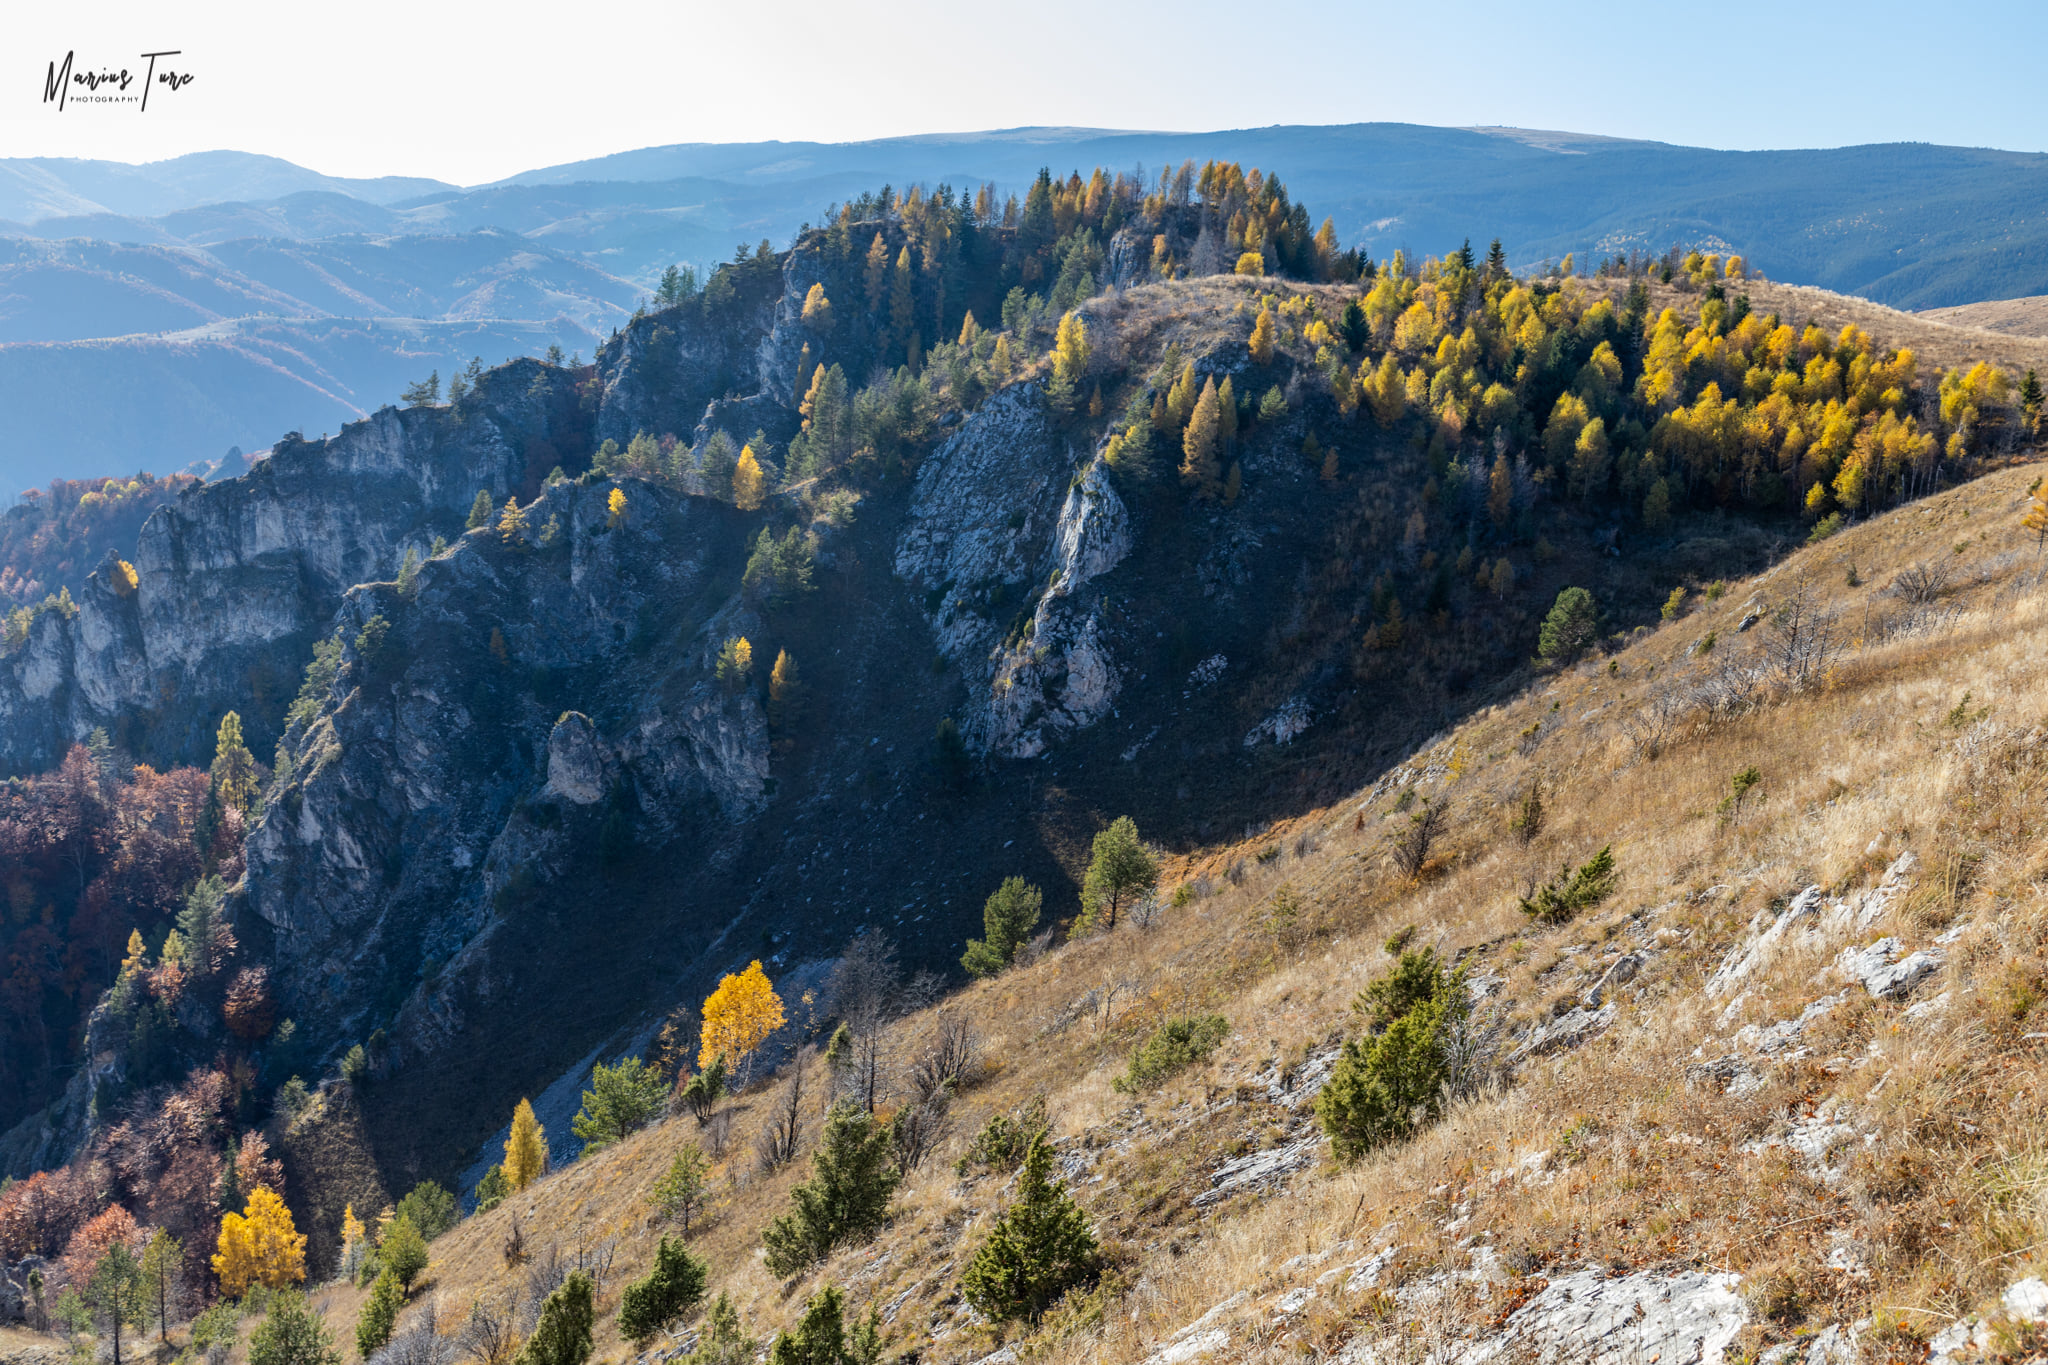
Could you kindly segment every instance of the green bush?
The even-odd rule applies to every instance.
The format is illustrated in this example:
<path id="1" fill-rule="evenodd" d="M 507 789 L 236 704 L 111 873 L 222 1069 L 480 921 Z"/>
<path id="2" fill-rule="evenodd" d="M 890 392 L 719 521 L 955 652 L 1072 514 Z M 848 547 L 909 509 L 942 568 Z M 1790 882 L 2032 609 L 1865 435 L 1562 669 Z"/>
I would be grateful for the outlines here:
<path id="1" fill-rule="evenodd" d="M 1114 1088 L 1123 1093 L 1135 1093 L 1155 1086 L 1187 1066 L 1203 1061 L 1229 1033 L 1229 1023 L 1222 1015 L 1205 1015 L 1172 1019 L 1163 1024 L 1133 1052 L 1127 1070 L 1113 1081 Z"/>
<path id="2" fill-rule="evenodd" d="M 1533 896 L 1520 899 L 1520 908 L 1524 914 L 1541 923 L 1560 924 L 1569 921 L 1580 911 L 1594 906 L 1611 895 L 1618 875 L 1610 847 L 1606 846 L 1574 871 L 1566 862 L 1554 878 L 1537 889 Z"/>
<path id="3" fill-rule="evenodd" d="M 1432 950 L 1403 953 L 1395 971 L 1369 986 L 1353 1004 L 1354 1012 L 1368 1017 L 1370 1031 L 1366 1037 L 1347 1040 L 1333 1074 L 1316 1101 L 1317 1117 L 1339 1157 L 1347 1160 L 1409 1135 L 1440 1112 L 1450 1071 L 1448 1042 L 1471 1008 L 1461 973 L 1447 970 Z"/>
<path id="4" fill-rule="evenodd" d="M 455 1196 L 436 1182 L 429 1179 L 416 1185 L 396 1206 L 395 1215 L 409 1218 L 424 1240 L 431 1241 L 454 1226 L 459 1217 Z"/>
<path id="5" fill-rule="evenodd" d="M 708 1272 L 706 1262 L 691 1255 L 681 1239 L 661 1238 L 655 1265 L 646 1276 L 625 1286 L 618 1318 L 620 1333 L 642 1350 L 663 1330 L 694 1308 L 704 1295 Z"/>
<path id="6" fill-rule="evenodd" d="M 359 1314 L 355 1330 L 355 1339 L 360 1356 L 366 1361 L 389 1342 L 404 1295 L 395 1275 L 387 1268 L 377 1278 Z"/>
<path id="7" fill-rule="evenodd" d="M 427 1267 L 429 1256 L 425 1240 L 409 1216 L 397 1214 L 386 1228 L 379 1246 L 378 1259 L 397 1279 L 401 1289 L 408 1295 L 414 1282 Z"/>
<path id="8" fill-rule="evenodd" d="M 1086 1217 L 1062 1184 L 1053 1178 L 1054 1163 L 1051 1149 L 1041 1134 L 1032 1140 L 1019 1181 L 1017 1199 L 997 1221 L 986 1241 L 977 1249 L 962 1277 L 962 1294 L 976 1310 L 997 1322 L 1020 1318 L 1035 1322 L 1067 1291 L 1093 1278 L 1098 1268 L 1098 1244 Z"/>
<path id="9" fill-rule="evenodd" d="M 323 1326 L 321 1317 L 310 1308 L 303 1293 L 294 1290 L 280 1293 L 271 1299 L 268 1314 L 252 1333 L 248 1353 L 249 1365 L 340 1365 L 341 1355 Z"/>
<path id="10" fill-rule="evenodd" d="M 987 1121 L 956 1165 L 956 1174 L 966 1176 L 972 1168 L 981 1167 L 1006 1172 L 1015 1170 L 1036 1138 L 1048 1131 L 1047 1107 L 1044 1094 L 1035 1096 L 1013 1114 L 995 1114 Z"/>
<path id="11" fill-rule="evenodd" d="M 1813 526 L 1807 539 L 1808 544 L 1818 543 L 1841 531 L 1846 523 L 1844 518 L 1840 512 L 1833 512 L 1824 517 Z"/>
<path id="12" fill-rule="evenodd" d="M 763 1234 L 765 1262 L 772 1274 L 787 1277 L 804 1270 L 840 1244 L 873 1235 L 886 1219 L 889 1202 L 901 1177 L 894 1162 L 891 1130 L 853 1102 L 841 1101 L 831 1108 L 817 1151 L 812 1156 L 812 1177 L 791 1190 L 792 1209 L 774 1219 Z"/>

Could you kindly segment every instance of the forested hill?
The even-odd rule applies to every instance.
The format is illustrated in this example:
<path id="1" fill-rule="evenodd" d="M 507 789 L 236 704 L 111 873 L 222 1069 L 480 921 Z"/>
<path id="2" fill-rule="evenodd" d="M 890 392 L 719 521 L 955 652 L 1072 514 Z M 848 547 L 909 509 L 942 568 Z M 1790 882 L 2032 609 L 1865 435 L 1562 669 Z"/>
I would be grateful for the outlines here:
<path id="1" fill-rule="evenodd" d="M 516 1103 L 532 1096 L 576 1180 L 722 1050 L 694 1037 L 698 1007 L 725 976 L 771 976 L 783 1000 L 731 1055 L 757 1125 L 773 1083 L 794 1116 L 755 1193 L 809 1140 L 798 1077 L 839 1022 L 880 1048 L 883 1026 L 838 968 L 893 955 L 932 973 L 897 1009 L 1020 953 L 1077 964 L 1253 875 L 1239 859 L 1199 873 L 1206 852 L 1246 837 L 1256 869 L 1308 858 L 1334 832 L 1354 873 L 1389 819 L 1421 899 L 1450 784 L 1508 758 L 1571 748 L 1626 680 L 1664 678 L 1643 747 L 1761 706 L 1769 686 L 1835 686 L 1800 594 L 1761 578 L 1803 545 L 1809 566 L 1911 502 L 1939 501 L 1943 545 L 1982 546 L 1982 585 L 2017 580 L 2012 483 L 2042 427 L 2039 376 L 1922 321 L 1885 336 L 1717 251 L 1635 252 L 1528 273 L 1497 240 L 1421 258 L 1356 250 L 1273 174 L 1214 161 L 1152 174 L 1038 172 L 1025 187 L 870 189 L 832 206 L 786 250 L 748 244 L 700 283 L 676 270 L 588 363 L 532 358 L 455 375 L 320 440 L 286 439 L 240 478 L 77 488 L 9 542 L 53 565 L 103 544 L 86 533 L 158 501 L 127 550 L 109 546 L 79 586 L 21 606 L 0 647 L 0 865 L 7 869 L 0 1156 L 33 1179 L 0 1193 L 0 1248 L 77 1288 L 137 1223 L 175 1233 L 189 1303 L 243 1295 L 249 1221 L 296 1220 L 308 1244 L 267 1271 L 280 1286 L 362 1267 L 356 1218 L 429 1179 L 481 1195 Z M 1277 892 L 1242 921 L 1250 946 L 1198 989 L 1236 992 L 1335 919 Z M 1112 1039 L 1138 977 L 1111 976 L 1033 1007 L 1047 1037 Z M 1144 1087 L 1217 1029 L 1161 979 L 1138 1016 L 1179 1027 L 1123 1083 Z M 1897 564 L 1900 607 L 1866 629 L 1933 629 L 1958 568 Z M 1548 902 L 1610 884 L 1576 837 L 1535 847 L 1530 903 L 1569 851 Z M 983 904 L 1012 877 L 1043 938 L 993 935 Z M 906 1126 L 943 1114 L 959 1069 L 891 1099 Z M 581 1091 L 614 1095 L 622 1073 L 646 1103 L 568 1127 Z M 1509 793 L 1457 789 L 1462 819 L 1498 835 Z M 1545 775 L 1538 807 L 1614 770 L 1620 755 Z M 1713 821 L 1726 777 L 1659 795 Z M 1182 884 L 1145 897 L 1139 870 L 1176 858 Z M 446 1222 L 454 1199 L 425 1189 L 405 1221 Z M 1265 833 L 1347 802 L 1289 845 Z M 1153 1167 L 1133 1192 L 1191 1188 Z M 909 1170 L 915 1131 L 885 1138 Z M 1854 592 L 1862 559 L 1826 571 Z"/>

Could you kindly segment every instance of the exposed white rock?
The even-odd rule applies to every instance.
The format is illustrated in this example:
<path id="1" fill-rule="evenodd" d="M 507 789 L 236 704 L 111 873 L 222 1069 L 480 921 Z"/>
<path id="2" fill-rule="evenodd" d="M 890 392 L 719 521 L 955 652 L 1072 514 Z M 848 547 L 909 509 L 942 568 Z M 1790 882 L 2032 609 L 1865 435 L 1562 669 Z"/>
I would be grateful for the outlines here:
<path id="1" fill-rule="evenodd" d="M 1595 1011 L 1579 1007 L 1533 1030 L 1510 1054 L 1507 1060 L 1510 1066 L 1547 1053 L 1577 1046 L 1605 1029 L 1613 1020 L 1617 1011 L 1616 1003 L 1610 1001 Z"/>
<path id="2" fill-rule="evenodd" d="M 1748 1307 L 1738 1290 L 1740 1275 L 1692 1271 L 1664 1275 L 1648 1272 L 1610 1278 L 1600 1269 L 1590 1269 L 1552 1277 L 1544 1289 L 1509 1317 L 1503 1331 L 1460 1354 L 1462 1365 L 1532 1354 L 1541 1359 L 1600 1365 L 1636 1365 L 1641 1361 L 1661 1365 L 1720 1365 L 1725 1351 L 1749 1319 Z"/>

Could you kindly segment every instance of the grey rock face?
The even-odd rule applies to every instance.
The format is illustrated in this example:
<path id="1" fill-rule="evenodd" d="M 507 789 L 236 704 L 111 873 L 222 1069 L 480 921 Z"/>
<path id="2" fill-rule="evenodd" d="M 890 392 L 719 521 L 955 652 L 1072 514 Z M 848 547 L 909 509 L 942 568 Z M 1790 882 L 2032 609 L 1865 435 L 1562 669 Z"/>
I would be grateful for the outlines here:
<path id="1" fill-rule="evenodd" d="M 588 806 L 604 797 L 606 783 L 604 756 L 595 730 L 587 716 L 574 711 L 564 713 L 549 735 L 546 796 Z"/>
<path id="2" fill-rule="evenodd" d="M 703 675 L 707 647 L 652 649 L 643 632 L 671 604 L 702 594 L 733 530 L 718 505 L 632 483 L 627 517 L 609 527 L 609 484 L 557 484 L 532 508 L 528 527 L 557 524 L 551 544 L 504 545 L 495 533 L 478 532 L 422 568 L 413 597 L 385 584 L 354 589 L 342 610 L 345 665 L 317 718 L 297 740 L 290 777 L 267 795 L 265 814 L 247 839 L 246 908 L 268 925 L 282 1005 L 318 1048 L 341 1044 L 379 992 L 439 961 L 448 965 L 399 1012 L 393 1046 L 429 1054 L 461 1032 L 452 992 L 487 964 L 489 938 L 507 908 L 569 867 L 578 839 L 587 851 L 602 827 L 656 842 L 687 828 L 732 829 L 765 806 L 768 752 L 765 719 L 751 696 L 727 697 Z M 353 641 L 373 615 L 388 621 L 388 637 L 375 657 L 362 657 Z M 589 679 L 580 709 L 563 714 L 537 694 L 575 688 Z"/>
<path id="3" fill-rule="evenodd" d="M 194 488 L 145 523 L 133 559 L 139 582 L 133 593 L 118 592 L 104 566 L 80 594 L 78 615 L 41 614 L 25 647 L 0 661 L 0 772 L 46 769 L 95 726 L 115 727 L 126 714 L 136 749 L 156 762 L 205 758 L 221 711 L 248 707 L 252 689 L 288 700 L 311 643 L 353 584 L 394 577 L 406 546 L 424 551 L 434 534 L 457 534 L 479 488 L 501 501 L 521 484 L 530 441 L 551 439 L 574 447 L 578 419 L 566 372 L 525 360 L 490 372 L 461 409 L 383 409 L 332 438 L 311 442 L 288 438 L 245 477 Z M 276 717 L 245 713 L 245 731 L 260 750 Z"/>
<path id="4" fill-rule="evenodd" d="M 1132 547 L 1131 518 L 1099 459 L 1072 479 L 1068 454 L 1035 385 L 999 393 L 921 466 L 909 521 L 899 539 L 895 565 L 898 575 L 926 587 L 935 600 L 928 612 L 940 651 L 961 665 L 975 697 L 963 730 L 971 745 L 1011 757 L 1028 758 L 1043 752 L 1058 735 L 1093 724 L 1109 713 L 1124 677 L 1100 614 L 1100 593 L 1089 585 L 1118 566 Z M 1043 584 L 1021 603 L 1029 609 L 1021 629 L 1009 629 L 1011 604 L 1030 583 Z"/>

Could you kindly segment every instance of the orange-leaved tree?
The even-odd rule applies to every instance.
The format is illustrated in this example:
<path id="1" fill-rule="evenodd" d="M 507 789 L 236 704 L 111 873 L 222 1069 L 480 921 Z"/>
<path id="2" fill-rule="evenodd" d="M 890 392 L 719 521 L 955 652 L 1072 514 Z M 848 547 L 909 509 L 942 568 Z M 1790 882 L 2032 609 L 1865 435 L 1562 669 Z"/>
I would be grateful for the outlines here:
<path id="1" fill-rule="evenodd" d="M 279 1195 L 267 1186 L 259 1186 L 250 1194 L 246 1214 L 228 1213 L 222 1219 L 217 1252 L 211 1262 L 225 1295 L 238 1298 L 254 1282 L 276 1289 L 304 1280 L 306 1236 L 296 1231 L 292 1215 Z"/>
<path id="2" fill-rule="evenodd" d="M 753 961 L 741 974 L 727 974 L 704 1004 L 702 1036 L 698 1065 L 704 1068 L 720 1057 L 742 1070 L 742 1086 L 753 1052 L 786 1021 L 783 1006 L 758 960 Z"/>

